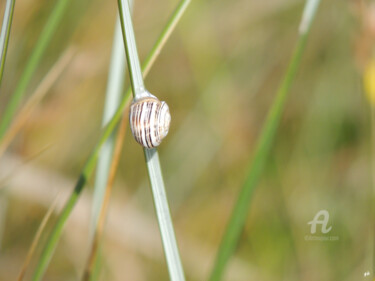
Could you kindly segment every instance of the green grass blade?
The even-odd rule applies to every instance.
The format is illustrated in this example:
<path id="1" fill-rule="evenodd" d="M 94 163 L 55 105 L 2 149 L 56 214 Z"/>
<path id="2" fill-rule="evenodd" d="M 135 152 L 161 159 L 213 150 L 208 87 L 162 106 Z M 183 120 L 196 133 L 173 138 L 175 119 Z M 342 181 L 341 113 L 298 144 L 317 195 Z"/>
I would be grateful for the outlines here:
<path id="1" fill-rule="evenodd" d="M 8 47 L 12 22 L 14 11 L 15 4 L 15 0 L 7 0 L 6 4 L 5 9 L 0 36 L 0 88 L 1 86 L 6 58 L 7 51 Z"/>
<path id="2" fill-rule="evenodd" d="M 181 281 L 185 280 L 183 269 L 176 240 L 172 221 L 168 203 L 158 155 L 156 148 L 150 149 L 144 147 L 144 152 L 146 160 L 151 187 L 161 236 L 169 272 L 170 278 L 173 281 Z M 146 91 L 140 69 L 140 66 L 131 17 L 129 6 L 126 0 L 118 0 L 119 9 L 123 34 L 128 66 L 133 94 L 135 98 L 139 98 L 143 96 Z"/>
<path id="3" fill-rule="evenodd" d="M 144 83 L 142 75 L 141 68 L 138 55 L 131 17 L 130 9 L 127 0 L 121 1 L 119 0 L 118 3 L 120 14 L 121 24 L 123 35 L 124 44 L 126 47 L 126 53 L 128 65 L 131 84 L 133 91 L 133 95 L 136 96 L 143 93 L 145 90 Z"/>
<path id="4" fill-rule="evenodd" d="M 71 0 L 58 0 L 57 3 L 49 17 L 41 34 L 38 40 L 26 65 L 21 77 L 5 111 L 0 124 L 0 141 L 5 133 L 26 91 L 26 89 L 31 79 L 34 72 L 38 65 L 60 22 Z"/>
<path id="5" fill-rule="evenodd" d="M 131 89 L 129 88 L 123 98 L 116 112 L 108 124 L 103 130 L 102 134 L 96 146 L 90 155 L 82 171 L 73 191 L 60 214 L 59 218 L 55 224 L 38 261 L 32 280 L 36 281 L 41 280 L 48 266 L 50 260 L 56 247 L 64 226 L 80 194 L 88 179 L 92 174 L 96 164 L 99 152 L 105 143 L 114 131 L 121 117 L 123 112 L 131 97 Z M 177 8 L 173 13 L 146 59 L 142 68 L 144 77 L 147 74 L 155 60 L 158 56 L 167 39 L 180 19 L 190 0 L 182 0 Z"/>
<path id="6" fill-rule="evenodd" d="M 304 51 L 308 34 L 320 0 L 307 0 L 299 30 L 300 34 L 289 65 L 283 80 L 279 88 L 272 106 L 269 112 L 257 144 L 254 157 L 249 168 L 246 180 L 239 195 L 222 240 L 209 281 L 216 281 L 221 280 L 225 267 L 236 247 L 242 230 L 244 226 L 253 192 L 258 182 L 260 176 L 266 163 L 282 114 L 285 103 Z"/>
<path id="7" fill-rule="evenodd" d="M 168 267 L 170 278 L 173 281 L 184 281 L 185 279 L 182 265 L 175 236 L 171 217 L 163 180 L 157 149 L 148 149 L 144 148 L 144 152 L 147 165 L 148 171 L 153 197 L 155 207 L 159 225 L 163 245 Z"/>

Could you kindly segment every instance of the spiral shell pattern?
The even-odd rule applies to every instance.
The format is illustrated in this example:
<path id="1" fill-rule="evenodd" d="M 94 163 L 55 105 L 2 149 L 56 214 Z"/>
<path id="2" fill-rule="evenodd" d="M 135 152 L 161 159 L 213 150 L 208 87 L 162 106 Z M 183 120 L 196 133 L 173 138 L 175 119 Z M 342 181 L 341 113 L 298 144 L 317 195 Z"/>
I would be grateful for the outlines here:
<path id="1" fill-rule="evenodd" d="M 168 105 L 164 102 L 159 101 L 156 97 L 147 97 L 139 100 L 133 101 L 130 107 L 129 117 L 130 121 L 131 130 L 134 137 L 136 141 L 144 147 L 148 148 L 152 148 L 158 146 L 161 142 L 164 137 L 168 134 L 171 118 Z"/>

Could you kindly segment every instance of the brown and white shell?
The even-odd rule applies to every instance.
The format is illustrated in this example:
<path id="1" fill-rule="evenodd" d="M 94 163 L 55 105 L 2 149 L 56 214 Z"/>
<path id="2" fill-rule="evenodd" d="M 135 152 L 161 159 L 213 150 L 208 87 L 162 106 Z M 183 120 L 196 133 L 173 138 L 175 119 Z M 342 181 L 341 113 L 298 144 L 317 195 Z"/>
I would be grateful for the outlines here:
<path id="1" fill-rule="evenodd" d="M 134 137 L 136 141 L 144 147 L 149 148 L 157 147 L 168 133 L 170 124 L 171 118 L 168 105 L 163 101 L 159 101 L 156 97 L 150 96 L 152 97 L 146 97 L 136 100 L 134 100 L 130 107 L 129 117 L 130 121 L 131 130 Z"/>

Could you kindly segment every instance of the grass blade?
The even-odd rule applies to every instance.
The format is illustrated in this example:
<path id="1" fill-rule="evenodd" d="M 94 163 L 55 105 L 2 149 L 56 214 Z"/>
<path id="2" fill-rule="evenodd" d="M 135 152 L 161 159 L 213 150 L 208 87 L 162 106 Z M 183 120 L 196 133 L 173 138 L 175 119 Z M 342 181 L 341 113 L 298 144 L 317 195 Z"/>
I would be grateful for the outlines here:
<path id="1" fill-rule="evenodd" d="M 144 149 L 145 156 L 153 195 L 154 202 L 164 249 L 169 271 L 170 279 L 173 281 L 184 281 L 185 279 L 183 269 L 178 250 L 169 208 L 160 165 L 157 150 L 155 149 Z"/>
<path id="2" fill-rule="evenodd" d="M 221 243 L 209 281 L 215 281 L 221 280 L 225 267 L 237 244 L 246 219 L 250 201 L 254 190 L 264 167 L 278 127 L 285 103 L 294 78 L 301 60 L 313 19 L 320 1 L 321 0 L 307 0 L 299 29 L 299 38 L 295 48 L 289 65 L 283 80 L 278 90 L 272 106 L 269 112 L 257 144 L 254 157 L 249 168 L 245 182 L 239 195 Z"/>
<path id="3" fill-rule="evenodd" d="M 71 61 L 74 55 L 75 51 L 71 48 L 70 48 L 64 52 L 64 53 L 44 78 L 37 88 L 13 120 L 9 128 L 6 132 L 3 138 L 0 142 L 0 158 L 11 143 L 14 138 L 24 125 L 35 108 L 40 102 L 48 92 L 48 91 L 56 81 L 67 66 Z"/>
<path id="4" fill-rule="evenodd" d="M 144 152 L 146 160 L 153 196 L 157 216 L 169 272 L 170 279 L 174 281 L 181 280 L 185 280 L 184 274 L 175 236 L 164 185 L 158 154 L 156 148 L 150 149 L 144 148 Z M 127 55 L 128 66 L 133 94 L 135 98 L 143 96 L 146 90 L 145 89 L 140 67 L 136 45 L 134 32 L 129 7 L 127 0 L 118 0 L 122 28 L 126 53 Z"/>
<path id="5" fill-rule="evenodd" d="M 41 223 L 38 228 L 35 236 L 33 240 L 30 248 L 28 252 L 25 260 L 17 280 L 22 281 L 26 273 L 26 271 L 30 263 L 32 257 L 39 242 L 43 232 L 46 226 L 48 221 L 56 207 L 60 197 L 60 194 L 58 194 L 55 199 L 52 203 L 47 212 L 43 218 Z"/>
<path id="6" fill-rule="evenodd" d="M 125 71 L 125 57 L 120 24 L 119 19 L 117 19 L 116 22 L 115 32 L 111 60 L 106 93 L 106 97 L 103 114 L 103 120 L 102 122 L 104 128 L 112 117 L 115 112 L 120 101 L 123 90 Z M 95 181 L 93 200 L 92 218 L 91 227 L 91 234 L 93 235 L 96 226 L 98 222 L 98 218 L 102 203 L 108 178 L 109 168 L 111 162 L 114 143 L 114 137 L 112 134 L 105 144 L 104 144 L 99 156 Z"/>
<path id="7" fill-rule="evenodd" d="M 105 219 L 112 186 L 120 158 L 123 143 L 125 136 L 125 127 L 128 122 L 128 118 L 127 114 L 124 114 L 121 121 L 119 130 L 116 137 L 114 152 L 114 158 L 111 164 L 109 171 L 108 181 L 105 187 L 105 194 L 102 208 L 98 207 L 100 211 L 97 221 L 96 229 L 86 269 L 84 280 L 88 280 L 94 271 L 93 267 L 98 265 L 96 259 L 100 241 L 103 231 L 103 227 L 102 225 Z M 183 14 L 188 5 L 183 0 L 167 23 L 167 28 L 164 29 L 162 33 L 150 54 L 155 54 L 159 53 L 174 29 L 179 19 Z M 149 55 L 146 59 L 143 68 L 142 67 L 143 76 L 147 75 L 157 56 Z M 123 48 L 121 42 L 121 52 L 124 56 Z M 104 178 L 100 180 L 103 185 Z M 120 34 L 122 41 L 121 29 Z M 103 147 L 101 154 L 104 150 Z M 130 91 L 129 93 L 126 95 L 130 95 Z M 98 164 L 100 163 L 100 158 Z"/>
<path id="8" fill-rule="evenodd" d="M 47 241 L 37 265 L 32 280 L 36 281 L 42 278 L 52 256 L 64 226 L 80 194 L 88 179 L 92 174 L 100 151 L 105 142 L 106 142 L 115 129 L 122 116 L 124 110 L 130 101 L 131 93 L 130 87 L 127 91 L 113 117 L 108 124 L 103 130 L 102 134 L 98 142 L 84 166 L 72 193 L 65 205 Z M 180 19 L 190 0 L 182 0 L 177 8 L 173 13 L 146 59 L 143 65 L 143 75 L 146 75 L 150 69 L 156 58 L 160 53 L 162 47 Z"/>
<path id="9" fill-rule="evenodd" d="M 121 25 L 126 53 L 130 77 L 131 85 L 133 92 L 133 96 L 137 96 L 143 93 L 145 89 L 139 60 L 138 55 L 134 33 L 131 19 L 131 15 L 129 5 L 127 0 L 122 1 L 120 0 L 118 2 L 120 14 Z"/>
<path id="10" fill-rule="evenodd" d="M 7 0 L 3 19 L 1 32 L 0 35 L 0 88 L 2 81 L 5 64 L 6 57 L 9 41 L 12 22 L 14 11 L 15 4 L 15 0 Z"/>
<path id="11" fill-rule="evenodd" d="M 26 65 L 19 82 L 18 81 L 17 86 L 7 106 L 1 121 L 0 126 L 0 140 L 2 139 L 21 101 L 34 72 L 39 63 L 61 20 L 71 0 L 58 0 L 57 3 L 48 19 L 48 20 L 38 40 Z"/>
<path id="12" fill-rule="evenodd" d="M 108 188 L 109 176 L 112 167 L 111 163 L 113 153 L 116 153 L 116 149 L 114 141 L 114 132 L 106 142 L 100 152 L 96 172 L 91 219 L 91 248 L 85 271 L 82 280 L 92 280 L 93 273 L 98 272 L 100 263 L 96 259 L 100 240 L 102 235 L 102 230 L 106 214 L 106 207 L 107 203 L 106 198 L 109 197 L 108 192 L 111 188 L 111 184 Z M 108 123 L 117 109 L 117 105 L 120 101 L 124 86 L 125 70 L 125 55 L 123 49 L 122 32 L 119 18 L 117 18 L 115 28 L 112 51 L 106 94 L 106 98 L 104 106 L 102 124 L 104 128 Z M 130 0 L 130 6 L 133 7 L 133 1 Z M 123 127 L 121 123 L 120 129 Z"/>
<path id="13" fill-rule="evenodd" d="M 101 207 L 97 222 L 95 226 L 96 227 L 92 244 L 84 275 L 82 280 L 85 281 L 91 280 L 91 275 L 96 271 L 94 267 L 98 265 L 96 260 L 101 239 L 103 235 L 104 228 L 104 224 L 110 200 L 111 193 L 117 169 L 120 159 L 123 141 L 127 126 L 128 122 L 127 118 L 123 118 L 120 123 L 118 132 L 118 136 L 116 139 L 113 154 L 113 159 L 109 171 L 107 185 L 106 183 L 104 197 L 102 201 Z"/>

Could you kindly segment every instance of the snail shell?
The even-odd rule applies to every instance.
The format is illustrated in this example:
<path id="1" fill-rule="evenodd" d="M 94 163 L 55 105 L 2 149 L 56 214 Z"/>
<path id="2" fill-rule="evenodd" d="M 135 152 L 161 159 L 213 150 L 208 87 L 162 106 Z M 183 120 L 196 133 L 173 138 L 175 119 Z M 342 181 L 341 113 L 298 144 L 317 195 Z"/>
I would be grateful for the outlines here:
<path id="1" fill-rule="evenodd" d="M 152 148 L 158 146 L 161 142 L 164 137 L 168 134 L 171 118 L 168 105 L 163 101 L 159 101 L 155 96 L 149 96 L 133 101 L 130 107 L 129 117 L 130 121 L 130 125 L 132 133 L 136 141 L 144 147 L 148 148 Z"/>

